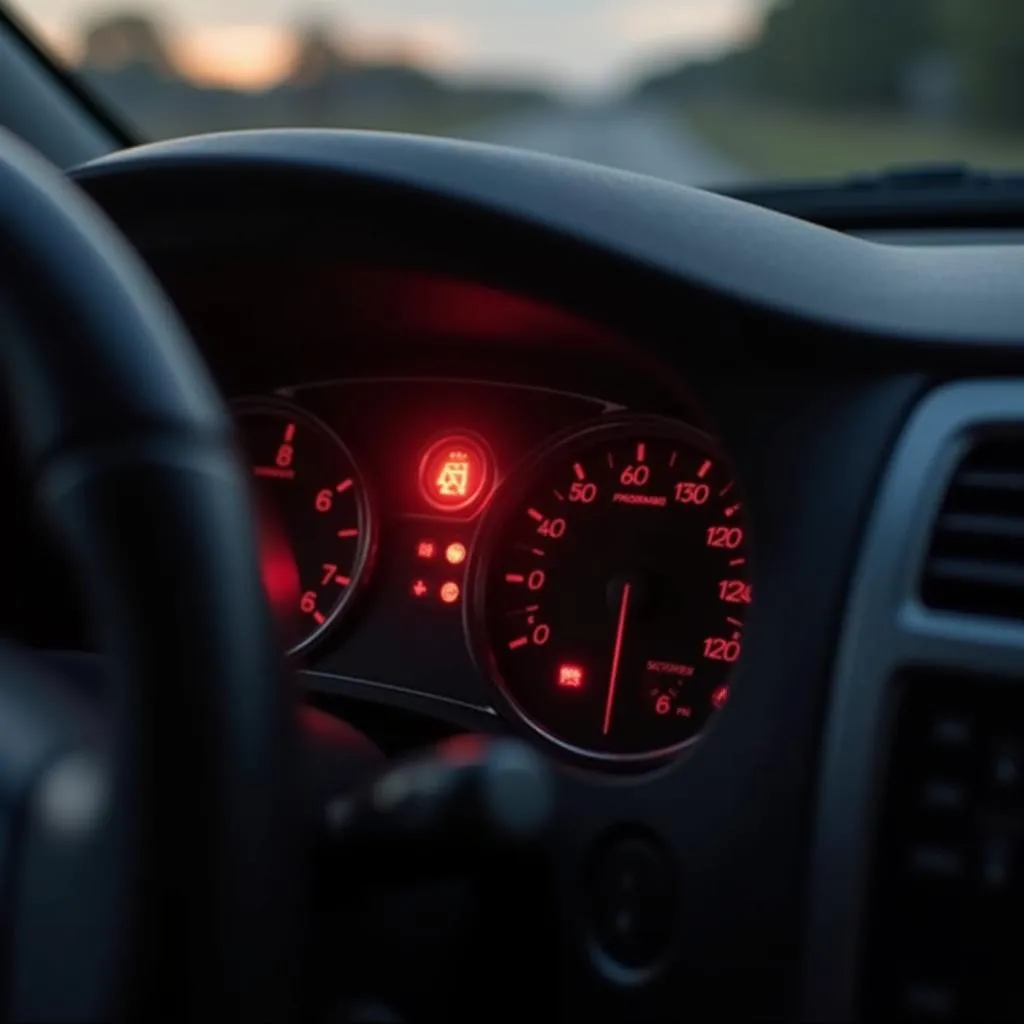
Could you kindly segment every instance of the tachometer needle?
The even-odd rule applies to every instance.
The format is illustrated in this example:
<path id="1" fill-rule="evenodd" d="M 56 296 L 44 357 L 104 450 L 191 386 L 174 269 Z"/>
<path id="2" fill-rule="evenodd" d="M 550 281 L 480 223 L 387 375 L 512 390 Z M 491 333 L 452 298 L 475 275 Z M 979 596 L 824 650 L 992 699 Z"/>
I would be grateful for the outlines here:
<path id="1" fill-rule="evenodd" d="M 610 674 L 603 726 L 603 734 L 607 735 L 610 729 L 620 660 L 631 589 L 631 584 L 624 583 L 620 603 Z"/>

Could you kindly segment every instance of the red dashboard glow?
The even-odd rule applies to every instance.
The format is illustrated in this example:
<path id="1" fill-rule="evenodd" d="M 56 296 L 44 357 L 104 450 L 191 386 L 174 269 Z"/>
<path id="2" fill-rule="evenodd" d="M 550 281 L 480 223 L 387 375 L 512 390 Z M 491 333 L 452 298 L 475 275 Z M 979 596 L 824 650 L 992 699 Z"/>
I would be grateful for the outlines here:
<path id="1" fill-rule="evenodd" d="M 424 497 L 431 506 L 447 511 L 458 511 L 468 508 L 483 494 L 491 473 L 490 461 L 483 444 L 470 437 L 458 435 L 444 438 L 434 443 L 424 455 L 420 465 L 420 487 Z"/>
<path id="2" fill-rule="evenodd" d="M 458 565 L 465 561 L 467 554 L 467 547 L 462 543 L 457 541 L 449 544 L 445 551 L 445 558 L 448 563 L 454 565 Z"/>
<path id="3" fill-rule="evenodd" d="M 558 674 L 558 684 L 560 688 L 577 689 L 582 687 L 583 683 L 584 673 L 581 666 L 570 664 L 563 664 L 559 667 Z"/>

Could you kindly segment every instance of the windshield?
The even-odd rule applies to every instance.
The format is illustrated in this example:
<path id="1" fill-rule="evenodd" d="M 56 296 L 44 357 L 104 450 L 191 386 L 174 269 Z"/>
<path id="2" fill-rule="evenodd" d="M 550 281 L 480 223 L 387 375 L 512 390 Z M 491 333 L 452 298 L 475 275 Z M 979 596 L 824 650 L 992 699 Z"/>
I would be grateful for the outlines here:
<path id="1" fill-rule="evenodd" d="M 281 126 L 338 126 L 439 134 L 542 150 L 689 183 L 725 186 L 768 179 L 817 178 L 907 164 L 963 162 L 987 168 L 1024 168 L 1024 2 L 1018 0 L 341 0 L 326 7 L 297 0 L 131 0 L 113 8 L 108 0 L 16 0 L 16 14 L 144 139 L 224 129 Z"/>

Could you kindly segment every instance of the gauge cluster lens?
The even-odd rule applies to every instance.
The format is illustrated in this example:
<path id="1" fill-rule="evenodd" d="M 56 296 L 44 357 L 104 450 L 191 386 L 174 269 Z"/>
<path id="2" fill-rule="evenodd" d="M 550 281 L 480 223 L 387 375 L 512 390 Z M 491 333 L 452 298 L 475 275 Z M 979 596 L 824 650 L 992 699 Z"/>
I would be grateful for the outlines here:
<path id="1" fill-rule="evenodd" d="M 242 443 L 252 469 L 257 500 L 264 585 L 290 651 L 294 653 L 308 646 L 342 614 L 368 571 L 373 545 L 373 525 L 366 489 L 356 463 L 340 440 L 321 422 L 284 402 L 258 402 L 237 404 L 235 412 Z"/>
<path id="2" fill-rule="evenodd" d="M 645 760 L 665 755 L 693 741 L 728 699 L 730 676 L 742 648 L 744 613 L 752 600 L 743 509 L 727 465 L 706 435 L 671 421 L 637 417 L 587 428 L 561 440 L 522 467 L 505 485 L 485 524 L 472 574 L 470 624 L 478 657 L 491 673 L 511 708 L 539 733 L 576 753 L 607 760 Z"/>

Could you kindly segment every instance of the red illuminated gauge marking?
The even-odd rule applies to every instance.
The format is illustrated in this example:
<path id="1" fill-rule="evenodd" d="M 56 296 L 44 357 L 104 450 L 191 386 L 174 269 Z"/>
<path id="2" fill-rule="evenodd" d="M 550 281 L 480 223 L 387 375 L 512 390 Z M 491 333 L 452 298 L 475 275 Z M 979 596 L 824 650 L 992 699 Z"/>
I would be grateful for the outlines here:
<path id="1" fill-rule="evenodd" d="M 728 685 L 742 649 L 744 616 L 751 597 L 745 513 L 724 456 L 706 434 L 662 418 L 625 416 L 568 433 L 522 463 L 502 487 L 474 542 L 467 576 L 471 637 L 480 664 L 492 669 L 499 709 L 521 720 L 568 756 L 637 767 L 661 760 L 698 739 L 718 710 L 717 689 Z M 565 504 L 552 505 L 553 493 L 565 495 Z M 723 500 L 718 493 L 727 487 L 733 496 Z"/>
<path id="2" fill-rule="evenodd" d="M 723 497 L 727 495 L 731 490 L 733 486 L 733 481 L 729 481 L 723 489 L 719 493 L 719 497 Z"/>
<path id="3" fill-rule="evenodd" d="M 275 479 L 292 480 L 296 474 L 293 469 L 285 469 L 274 466 L 255 466 L 253 472 L 256 477 L 268 479 Z"/>
<path id="4" fill-rule="evenodd" d="M 468 435 L 453 435 L 434 442 L 427 450 L 420 461 L 419 482 L 422 495 L 432 507 L 445 511 L 458 511 L 469 508 L 483 495 L 492 475 L 491 459 L 482 441 Z"/>
<path id="5" fill-rule="evenodd" d="M 417 557 L 424 559 L 429 560 L 434 558 L 437 550 L 436 545 L 433 541 L 423 540 L 418 543 L 417 548 Z"/>
<path id="6" fill-rule="evenodd" d="M 729 694 L 729 687 L 725 685 L 715 688 L 711 696 L 711 702 L 716 709 L 721 709 L 727 702 Z"/>
<path id="7" fill-rule="evenodd" d="M 454 565 L 458 565 L 465 561 L 467 554 L 466 546 L 460 542 L 455 541 L 449 544 L 445 551 L 445 558 L 448 563 Z"/>
<path id="8" fill-rule="evenodd" d="M 420 579 L 416 579 L 410 587 L 411 592 L 415 597 L 420 598 L 424 597 L 428 593 L 428 588 L 424 580 Z"/>
<path id="9" fill-rule="evenodd" d="M 574 689 L 582 688 L 584 675 L 583 669 L 579 666 L 570 664 L 563 664 L 559 666 L 558 677 L 558 685 L 563 688 Z"/>
<path id="10" fill-rule="evenodd" d="M 367 492 L 350 453 L 325 424 L 290 403 L 275 399 L 257 399 L 240 402 L 235 409 L 239 433 L 252 467 L 259 520 L 261 564 L 266 589 L 281 632 L 291 653 L 304 648 L 330 628 L 356 595 L 371 563 L 375 536 Z"/>

